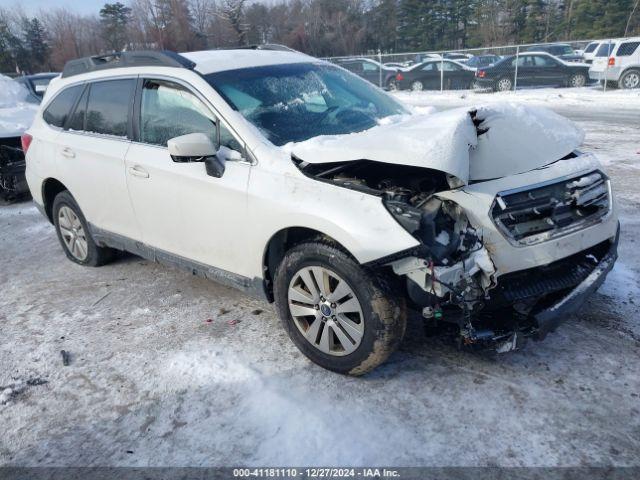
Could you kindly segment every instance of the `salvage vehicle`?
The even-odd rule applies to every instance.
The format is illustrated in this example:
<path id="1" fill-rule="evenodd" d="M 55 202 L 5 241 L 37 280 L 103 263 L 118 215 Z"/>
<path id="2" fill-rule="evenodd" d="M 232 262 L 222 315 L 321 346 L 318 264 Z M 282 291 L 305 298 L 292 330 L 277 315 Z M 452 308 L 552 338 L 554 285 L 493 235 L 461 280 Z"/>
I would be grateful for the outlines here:
<path id="1" fill-rule="evenodd" d="M 37 111 L 39 100 L 34 96 L 21 84 L 5 76 L 0 76 L 0 199 L 6 202 L 18 200 L 28 195 L 29 191 L 25 176 L 25 162 L 23 150 L 21 143 L 21 134 L 30 126 L 31 122 Z"/>
<path id="2" fill-rule="evenodd" d="M 70 61 L 47 91 L 40 111 L 23 140 L 27 150 L 27 179 L 35 202 L 54 226 L 66 256 L 78 265 L 97 266 L 112 260 L 115 251 L 127 251 L 229 285 L 275 303 L 284 327 L 297 347 L 314 362 L 335 372 L 362 375 L 384 362 L 404 338 L 408 309 L 419 312 L 427 322 L 449 322 L 462 344 L 505 352 L 520 347 L 527 338 L 542 339 L 573 311 L 604 281 L 616 258 L 618 223 L 610 180 L 593 154 L 579 150 L 584 134 L 571 122 L 545 109 L 506 104 L 456 109 L 429 115 L 414 113 L 384 92 L 338 66 L 299 53 L 261 49 L 235 49 L 176 54 L 171 52 L 130 52 Z"/>
<path id="3" fill-rule="evenodd" d="M 509 56 L 488 67 L 479 68 L 476 72 L 476 86 L 481 89 L 491 89 L 495 91 L 512 91 L 515 87 L 536 86 L 584 87 L 589 81 L 589 65 L 574 62 L 570 63 L 543 52 L 527 53 Z"/>

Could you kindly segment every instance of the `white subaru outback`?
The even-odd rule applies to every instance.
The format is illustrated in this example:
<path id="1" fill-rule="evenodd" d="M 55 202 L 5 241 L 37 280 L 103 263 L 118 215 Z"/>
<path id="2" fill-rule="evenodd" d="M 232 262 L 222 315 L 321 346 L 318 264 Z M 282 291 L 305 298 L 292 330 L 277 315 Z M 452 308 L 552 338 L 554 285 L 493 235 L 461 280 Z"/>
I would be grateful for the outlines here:
<path id="1" fill-rule="evenodd" d="M 312 361 L 337 372 L 363 375 L 384 361 L 402 340 L 408 311 L 417 311 L 429 322 L 450 322 L 462 344 L 508 351 L 519 347 L 528 336 L 540 340 L 601 284 L 617 258 L 618 222 L 609 180 L 592 154 L 577 150 L 583 139 L 580 129 L 550 111 L 506 104 L 425 115 L 413 112 L 376 87 L 341 68 L 299 53 L 270 47 L 175 54 L 171 52 L 131 52 L 71 61 L 48 89 L 40 111 L 23 140 L 27 161 L 27 179 L 35 202 L 54 225 L 67 258 L 81 265 L 98 266 L 113 258 L 114 251 L 128 251 L 154 261 L 170 264 L 273 301 L 292 340 Z"/>

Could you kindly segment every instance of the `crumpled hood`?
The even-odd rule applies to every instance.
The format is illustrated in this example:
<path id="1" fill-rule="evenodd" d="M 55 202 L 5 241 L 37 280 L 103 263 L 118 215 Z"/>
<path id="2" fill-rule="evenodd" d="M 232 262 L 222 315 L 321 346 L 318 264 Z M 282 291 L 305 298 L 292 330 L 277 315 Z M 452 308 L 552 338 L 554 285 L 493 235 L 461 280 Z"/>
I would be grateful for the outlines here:
<path id="1" fill-rule="evenodd" d="M 545 166 L 564 157 L 581 145 L 584 139 L 584 132 L 569 120 L 545 108 L 506 103 L 471 108 L 460 108 L 429 115 L 411 115 L 390 123 L 378 126 L 362 132 L 344 135 L 322 136 L 288 146 L 292 154 L 304 162 L 319 163 L 350 161 L 362 159 L 435 169 L 456 177 L 466 185 L 471 181 L 499 178 L 528 171 Z"/>

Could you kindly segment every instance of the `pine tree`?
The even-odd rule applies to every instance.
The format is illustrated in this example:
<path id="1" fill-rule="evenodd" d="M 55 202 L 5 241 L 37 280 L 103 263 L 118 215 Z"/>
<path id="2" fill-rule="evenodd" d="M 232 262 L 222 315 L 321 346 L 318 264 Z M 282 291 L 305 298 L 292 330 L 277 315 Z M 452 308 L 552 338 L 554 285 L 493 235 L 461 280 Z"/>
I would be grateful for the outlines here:
<path id="1" fill-rule="evenodd" d="M 24 45 L 30 60 L 30 69 L 32 72 L 45 70 L 48 65 L 49 55 L 49 47 L 46 41 L 46 33 L 43 25 L 36 17 L 30 20 L 26 19 L 23 24 Z"/>
<path id="2" fill-rule="evenodd" d="M 109 49 L 113 51 L 120 51 L 126 46 L 127 40 L 127 25 L 130 19 L 131 9 L 120 2 L 114 3 L 105 3 L 103 7 L 100 11 L 100 20 L 102 28 L 102 36 Z"/>

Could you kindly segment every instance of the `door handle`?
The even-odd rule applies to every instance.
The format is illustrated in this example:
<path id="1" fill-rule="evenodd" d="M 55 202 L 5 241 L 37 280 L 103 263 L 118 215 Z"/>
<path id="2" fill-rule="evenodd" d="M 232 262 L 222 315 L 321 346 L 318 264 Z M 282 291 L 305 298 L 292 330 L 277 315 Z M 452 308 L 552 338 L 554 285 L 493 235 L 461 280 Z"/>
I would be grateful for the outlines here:
<path id="1" fill-rule="evenodd" d="M 70 158 L 74 158 L 75 156 L 75 152 L 69 147 L 64 147 L 61 152 L 61 154 L 65 157 Z"/>
<path id="2" fill-rule="evenodd" d="M 139 165 L 135 165 L 135 166 L 129 168 L 128 170 L 131 175 L 136 176 L 142 178 L 149 178 L 149 173 L 141 167 Z"/>

